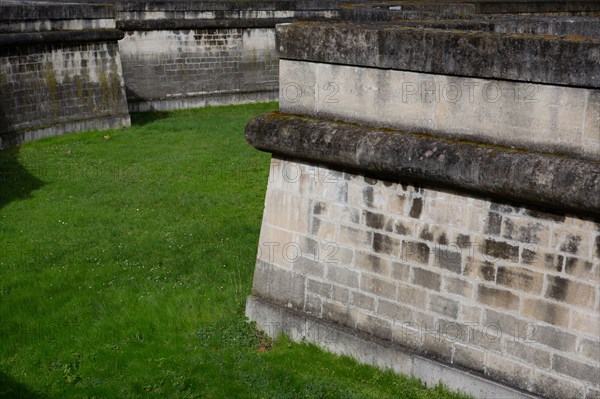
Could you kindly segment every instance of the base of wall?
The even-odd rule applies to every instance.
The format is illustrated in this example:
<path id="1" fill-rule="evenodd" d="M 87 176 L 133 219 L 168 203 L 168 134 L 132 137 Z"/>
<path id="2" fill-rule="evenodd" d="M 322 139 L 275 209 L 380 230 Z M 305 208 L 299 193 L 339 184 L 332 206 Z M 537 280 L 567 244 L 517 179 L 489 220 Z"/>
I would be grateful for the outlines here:
<path id="1" fill-rule="evenodd" d="M 150 101 L 137 101 L 134 99 L 128 99 L 129 112 L 167 111 L 182 109 L 200 108 L 212 106 L 234 105 L 278 101 L 280 95 L 276 89 L 272 91 L 241 93 L 223 93 L 209 94 L 199 97 L 185 97 L 165 99 Z"/>
<path id="2" fill-rule="evenodd" d="M 79 121 L 73 121 L 21 132 L 10 133 L 0 137 L 0 149 L 43 138 L 63 135 L 71 133 L 95 130 L 105 130 L 118 129 L 131 126 L 130 116 L 128 115 L 117 115 Z"/>
<path id="3" fill-rule="evenodd" d="M 495 382 L 463 369 L 420 356 L 392 342 L 379 339 L 369 335 L 350 330 L 340 325 L 321 319 L 313 318 L 299 312 L 276 305 L 251 295 L 247 300 L 246 309 L 246 316 L 257 323 L 258 327 L 274 338 L 283 333 L 298 342 L 303 340 L 313 343 L 326 350 L 339 355 L 347 355 L 362 363 L 371 365 L 384 369 L 390 369 L 397 373 L 414 376 L 429 386 L 434 386 L 441 380 L 450 391 L 460 391 L 479 399 L 487 398 L 502 399 L 516 398 L 521 399 L 534 399 L 538 397 Z"/>

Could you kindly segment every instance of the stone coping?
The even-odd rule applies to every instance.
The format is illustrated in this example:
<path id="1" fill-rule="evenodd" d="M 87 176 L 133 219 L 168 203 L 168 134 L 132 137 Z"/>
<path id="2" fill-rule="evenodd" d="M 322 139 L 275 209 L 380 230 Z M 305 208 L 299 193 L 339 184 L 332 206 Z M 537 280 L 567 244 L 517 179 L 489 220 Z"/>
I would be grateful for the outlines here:
<path id="1" fill-rule="evenodd" d="M 170 18 L 151 20 L 136 19 L 118 20 L 117 27 L 122 30 L 129 31 L 175 30 L 208 29 L 247 28 L 274 28 L 277 24 L 288 23 L 298 18 L 249 18 L 245 17 L 235 18 L 229 16 L 226 18 L 217 17 L 213 19 L 184 19 L 178 18 L 170 19 Z M 315 15 L 302 15 L 303 18 L 320 19 L 325 19 L 328 17 L 323 17 L 319 15 L 319 11 L 314 11 Z M 307 13 L 307 10 L 302 13 Z"/>
<path id="2" fill-rule="evenodd" d="M 561 210 L 571 211 L 581 214 L 600 215 L 600 163 L 464 141 L 438 138 L 429 135 L 409 133 L 278 113 L 272 113 L 257 117 L 246 126 L 246 137 L 250 144 L 260 150 L 304 160 L 327 164 L 337 168 L 354 170 L 384 180 L 408 180 L 461 190 L 481 195 L 496 197 Z"/>
<path id="3" fill-rule="evenodd" d="M 24 45 L 41 44 L 74 43 L 99 42 L 116 42 L 124 37 L 124 32 L 116 29 L 99 29 L 95 30 L 69 31 L 49 31 L 26 33 L 14 33 L 0 34 L 0 47 L 12 47 Z"/>
<path id="4" fill-rule="evenodd" d="M 524 34 L 514 34 L 480 31 L 450 30 L 404 26 L 392 23 L 336 22 L 301 21 L 290 24 L 279 25 L 277 29 L 277 45 L 281 58 L 325 63 L 361 66 L 449 75 L 477 77 L 595 88 L 600 88 L 600 63 L 597 58 L 600 53 L 600 38 L 568 35 L 564 36 Z"/>
<path id="5" fill-rule="evenodd" d="M 506 14 L 549 15 L 598 15 L 600 11 L 600 3 L 594 0 L 567 1 L 555 0 L 548 1 L 526 0 L 504 1 L 468 0 L 431 2 L 425 1 L 390 1 L 372 2 L 368 4 L 348 4 L 343 7 L 343 14 L 347 17 L 353 16 L 358 17 L 362 20 L 392 20 L 396 19 L 429 17 L 438 18 L 458 17 L 465 18 Z"/>
<path id="6" fill-rule="evenodd" d="M 578 16 L 566 17 L 544 16 L 524 17 L 512 15 L 502 15 L 491 18 L 455 19 L 410 19 L 399 21 L 394 21 L 395 24 L 406 27 L 416 27 L 449 30 L 471 30 L 515 34 L 554 35 L 561 36 L 570 35 L 575 36 L 600 37 L 600 19 L 596 17 Z"/>
<path id="7" fill-rule="evenodd" d="M 115 18 L 116 14 L 115 7 L 109 4 L 83 4 L 71 3 L 67 4 L 58 2 L 42 1 L 16 0 L 0 0 L 0 23 L 6 21 L 13 22 L 17 21 L 46 20 L 83 19 L 106 19 Z"/>

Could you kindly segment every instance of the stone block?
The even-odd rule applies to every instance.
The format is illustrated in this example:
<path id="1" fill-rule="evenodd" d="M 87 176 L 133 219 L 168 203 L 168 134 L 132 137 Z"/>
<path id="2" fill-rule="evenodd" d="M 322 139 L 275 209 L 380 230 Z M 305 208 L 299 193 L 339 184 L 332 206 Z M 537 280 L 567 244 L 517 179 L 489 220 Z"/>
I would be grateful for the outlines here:
<path id="1" fill-rule="evenodd" d="M 355 266 L 357 270 L 363 270 L 370 273 L 377 274 L 383 276 L 389 276 L 391 268 L 391 262 L 387 260 L 372 254 L 368 254 L 363 252 L 357 252 L 356 255 Z"/>
<path id="2" fill-rule="evenodd" d="M 351 305 L 356 307 L 370 311 L 375 311 L 375 305 L 376 301 L 375 297 L 369 296 L 362 293 L 358 291 L 353 291 L 351 295 Z"/>
<path id="3" fill-rule="evenodd" d="M 289 306 L 300 309 L 304 308 L 305 290 L 305 277 L 291 272 L 276 266 L 257 260 L 252 291 L 254 295 L 274 302 L 285 306 Z"/>
<path id="4" fill-rule="evenodd" d="M 418 285 L 432 290 L 439 291 L 441 284 L 441 275 L 432 271 L 416 267 L 412 268 L 413 274 L 411 282 Z"/>
<path id="5" fill-rule="evenodd" d="M 518 290 L 539 295 L 542 291 L 544 283 L 544 275 L 540 273 L 534 272 L 519 266 L 515 267 L 507 266 L 498 266 L 496 280 L 497 284 Z"/>
<path id="6" fill-rule="evenodd" d="M 355 271 L 348 269 L 344 267 L 339 267 L 332 265 L 327 265 L 326 279 L 335 283 L 338 284 L 353 288 L 359 288 L 359 274 Z"/>
<path id="7" fill-rule="evenodd" d="M 516 295 L 509 291 L 481 284 L 479 284 L 477 288 L 477 299 L 480 303 L 497 308 L 509 310 L 518 310 L 520 302 L 520 298 Z"/>
<path id="8" fill-rule="evenodd" d="M 498 381 L 506 382 L 512 386 L 518 387 L 522 389 L 527 389 L 534 373 L 534 367 L 509 359 L 504 356 L 493 353 L 488 353 L 486 363 L 485 374 L 490 377 Z"/>
<path id="9" fill-rule="evenodd" d="M 581 381 L 585 381 L 597 386 L 598 384 L 598 377 L 600 374 L 600 367 L 597 365 L 593 366 L 561 355 L 555 355 L 553 359 L 553 370 L 557 372 L 577 379 Z"/>
<path id="10" fill-rule="evenodd" d="M 538 325 L 534 331 L 533 339 L 540 344 L 545 345 L 562 352 L 573 353 L 575 352 L 576 346 L 577 336 L 571 333 L 566 332 L 550 326 Z"/>
<path id="11" fill-rule="evenodd" d="M 361 290 L 376 296 L 396 300 L 396 283 L 389 280 L 386 280 L 372 275 L 362 274 L 360 284 Z"/>
<path id="12" fill-rule="evenodd" d="M 583 384 L 575 382 L 571 379 L 548 373 L 540 370 L 535 372 L 531 382 L 533 389 L 543 395 L 558 399 L 583 399 L 585 390 Z"/>
<path id="13" fill-rule="evenodd" d="M 439 314 L 443 315 L 452 319 L 457 319 L 459 310 L 460 309 L 459 304 L 457 301 L 438 295 L 433 294 L 429 296 L 429 310 Z"/>
<path id="14" fill-rule="evenodd" d="M 576 306 L 586 308 L 593 308 L 596 302 L 596 287 L 589 285 L 576 282 L 569 279 L 557 276 L 547 276 L 547 285 L 545 293 L 545 297 Z"/>
<path id="15" fill-rule="evenodd" d="M 471 298 L 473 291 L 473 285 L 467 281 L 462 279 L 448 276 L 444 276 L 442 279 L 442 291 L 453 294 L 461 296 L 467 298 Z"/>

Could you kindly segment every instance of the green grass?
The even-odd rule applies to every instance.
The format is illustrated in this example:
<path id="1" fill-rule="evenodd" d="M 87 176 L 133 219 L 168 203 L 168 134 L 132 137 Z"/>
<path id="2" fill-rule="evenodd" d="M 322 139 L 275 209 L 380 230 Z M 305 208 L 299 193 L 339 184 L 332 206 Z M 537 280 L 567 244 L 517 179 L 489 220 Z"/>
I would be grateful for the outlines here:
<path id="1" fill-rule="evenodd" d="M 272 343 L 243 318 L 245 298 L 250 292 L 270 156 L 252 149 L 243 138 L 243 127 L 253 116 L 276 109 L 276 103 L 133 115 L 133 128 L 108 132 L 90 132 L 43 140 L 0 152 L 0 398 L 316 398 L 456 398 L 439 387 L 429 391 L 416 380 L 400 377 L 322 352 L 314 346 L 294 343 L 283 337 Z"/>

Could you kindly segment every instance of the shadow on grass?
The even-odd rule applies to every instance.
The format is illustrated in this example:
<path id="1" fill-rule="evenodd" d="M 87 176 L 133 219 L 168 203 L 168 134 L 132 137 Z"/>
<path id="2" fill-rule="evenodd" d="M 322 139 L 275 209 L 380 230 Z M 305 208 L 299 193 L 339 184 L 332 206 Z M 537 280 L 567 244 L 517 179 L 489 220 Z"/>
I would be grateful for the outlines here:
<path id="1" fill-rule="evenodd" d="M 26 387 L 22 384 L 17 382 L 13 379 L 4 373 L 0 371 L 0 399 L 42 399 L 43 397 L 36 393 L 32 392 Z"/>
<path id="2" fill-rule="evenodd" d="M 171 114 L 167 111 L 151 111 L 149 112 L 138 112 L 130 114 L 131 118 L 131 122 L 132 126 L 144 126 L 151 123 L 155 122 L 155 121 L 168 118 Z"/>
<path id="3" fill-rule="evenodd" d="M 42 187 L 44 183 L 28 171 L 20 163 L 18 159 L 19 147 L 15 147 L 0 151 L 0 209 L 7 205 L 11 202 L 15 200 L 25 199 L 31 197 L 31 192 Z"/>

